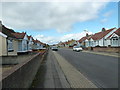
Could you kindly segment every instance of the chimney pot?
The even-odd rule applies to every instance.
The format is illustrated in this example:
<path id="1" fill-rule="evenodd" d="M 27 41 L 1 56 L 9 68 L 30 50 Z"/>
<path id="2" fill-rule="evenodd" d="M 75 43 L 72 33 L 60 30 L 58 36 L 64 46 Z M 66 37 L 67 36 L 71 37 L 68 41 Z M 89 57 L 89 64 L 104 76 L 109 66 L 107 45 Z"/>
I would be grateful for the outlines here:
<path id="1" fill-rule="evenodd" d="M 104 28 L 102 28 L 102 32 L 106 31 L 106 29 Z"/>

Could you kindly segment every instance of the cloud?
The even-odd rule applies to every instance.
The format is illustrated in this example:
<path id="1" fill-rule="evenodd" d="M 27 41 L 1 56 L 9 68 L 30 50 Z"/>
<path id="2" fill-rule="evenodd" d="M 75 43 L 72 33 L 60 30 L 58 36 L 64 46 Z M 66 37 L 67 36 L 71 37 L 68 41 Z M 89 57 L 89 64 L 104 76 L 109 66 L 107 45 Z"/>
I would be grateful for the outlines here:
<path id="1" fill-rule="evenodd" d="M 105 18 L 101 20 L 101 23 L 105 23 L 109 20 L 106 18 Z"/>
<path id="2" fill-rule="evenodd" d="M 95 19 L 99 16 L 99 11 L 103 8 L 104 8 L 107 3 L 105 2 L 94 2 L 90 1 L 92 2 L 3 2 L 2 5 L 2 18 L 0 16 L 0 19 L 2 19 L 3 23 L 4 24 L 7 26 L 17 30 L 43 30 L 54 29 L 61 33 L 64 32 L 68 32 L 70 31 L 73 24 L 77 22 L 83 22 Z"/>
<path id="3" fill-rule="evenodd" d="M 63 42 L 73 39 L 78 40 L 84 36 L 86 35 L 86 31 L 84 31 L 80 33 L 68 34 L 65 35 L 60 37 L 49 36 L 39 35 L 34 36 L 34 38 L 39 40 L 45 43 L 50 44 L 56 44 L 61 41 Z M 88 31 L 87 32 L 89 35 L 93 33 Z"/>
<path id="4" fill-rule="evenodd" d="M 104 23 L 108 22 L 108 18 L 115 12 L 112 10 L 109 11 L 103 14 L 103 19 L 99 22 Z"/>
<path id="5" fill-rule="evenodd" d="M 108 17 L 112 15 L 113 14 L 113 10 L 107 12 L 102 16 L 107 17 Z"/>

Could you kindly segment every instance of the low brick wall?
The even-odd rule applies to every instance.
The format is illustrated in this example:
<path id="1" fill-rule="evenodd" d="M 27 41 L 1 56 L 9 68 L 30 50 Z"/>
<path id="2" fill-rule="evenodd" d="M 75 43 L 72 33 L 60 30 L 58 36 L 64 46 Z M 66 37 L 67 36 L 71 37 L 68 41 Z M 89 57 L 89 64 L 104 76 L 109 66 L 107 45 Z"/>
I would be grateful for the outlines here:
<path id="1" fill-rule="evenodd" d="M 43 58 L 46 54 L 47 51 L 43 53 L 39 53 L 33 56 L 31 59 L 27 60 L 23 63 L 19 64 L 15 66 L 11 69 L 7 71 L 2 74 L 2 80 L 1 79 L 0 83 L 2 82 L 2 88 L 29 88 L 35 76 L 40 65 Z"/>
<path id="2" fill-rule="evenodd" d="M 107 52 L 113 52 L 118 53 L 119 52 L 120 54 L 120 47 L 94 47 L 93 50 L 94 51 Z"/>

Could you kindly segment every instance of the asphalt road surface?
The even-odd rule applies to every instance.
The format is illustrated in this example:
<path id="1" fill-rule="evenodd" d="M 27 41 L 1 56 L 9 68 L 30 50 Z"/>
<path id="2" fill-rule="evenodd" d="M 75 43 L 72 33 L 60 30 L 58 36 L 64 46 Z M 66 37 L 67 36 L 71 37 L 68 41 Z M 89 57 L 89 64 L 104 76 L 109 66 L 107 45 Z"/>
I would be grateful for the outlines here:
<path id="1" fill-rule="evenodd" d="M 86 77 L 96 85 L 97 87 L 102 88 L 118 88 L 118 58 L 116 57 L 109 56 L 99 55 L 83 52 L 77 52 L 73 51 L 70 49 L 59 49 L 57 52 L 64 58 L 78 70 Z"/>

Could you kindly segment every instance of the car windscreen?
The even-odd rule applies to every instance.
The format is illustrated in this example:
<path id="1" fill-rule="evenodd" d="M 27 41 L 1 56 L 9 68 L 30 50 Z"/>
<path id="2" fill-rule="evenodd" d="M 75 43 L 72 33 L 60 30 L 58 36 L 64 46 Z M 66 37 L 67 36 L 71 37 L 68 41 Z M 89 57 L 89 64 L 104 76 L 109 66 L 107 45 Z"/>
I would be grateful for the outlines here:
<path id="1" fill-rule="evenodd" d="M 74 46 L 74 48 L 79 48 L 79 46 Z"/>
<path id="2" fill-rule="evenodd" d="M 52 49 L 57 49 L 57 47 L 52 47 Z"/>

